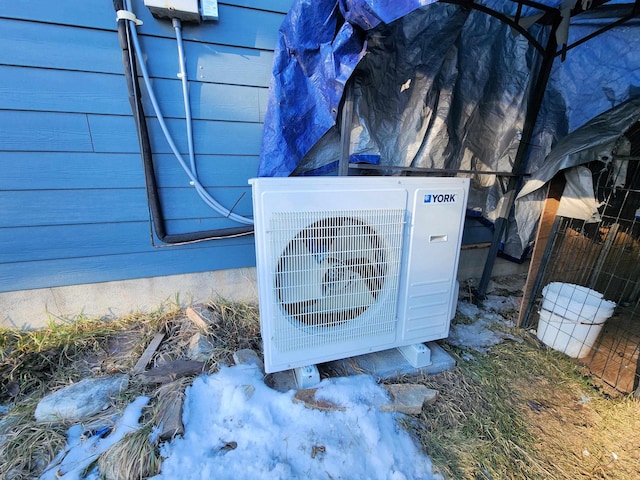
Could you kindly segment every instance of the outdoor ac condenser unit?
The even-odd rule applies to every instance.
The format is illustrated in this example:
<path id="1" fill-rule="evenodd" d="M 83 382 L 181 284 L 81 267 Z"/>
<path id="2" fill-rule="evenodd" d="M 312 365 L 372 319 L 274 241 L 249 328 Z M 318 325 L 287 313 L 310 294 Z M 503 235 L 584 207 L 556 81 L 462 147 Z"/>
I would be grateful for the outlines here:
<path id="1" fill-rule="evenodd" d="M 266 373 L 270 373 L 447 337 L 456 306 L 458 287 L 456 276 L 469 184 L 468 179 L 421 177 L 300 177 L 252 179 L 260 317 Z"/>

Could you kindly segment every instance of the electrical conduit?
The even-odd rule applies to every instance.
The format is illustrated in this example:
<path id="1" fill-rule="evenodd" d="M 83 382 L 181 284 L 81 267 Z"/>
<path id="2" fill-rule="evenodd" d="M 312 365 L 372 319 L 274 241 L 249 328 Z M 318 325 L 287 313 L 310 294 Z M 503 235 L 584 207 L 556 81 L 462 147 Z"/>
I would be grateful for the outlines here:
<path id="1" fill-rule="evenodd" d="M 129 98 L 137 129 L 144 169 L 148 202 L 154 230 L 158 239 L 167 244 L 179 244 L 247 235 L 253 233 L 252 220 L 233 213 L 226 209 L 213 199 L 204 189 L 192 171 L 185 163 L 171 138 L 163 118 L 158 114 L 160 110 L 153 91 L 148 87 L 150 99 L 158 116 L 159 122 L 171 149 L 185 172 L 196 188 L 200 188 L 210 199 L 207 204 L 229 218 L 245 225 L 240 227 L 235 227 L 177 234 L 168 234 L 166 230 L 165 221 L 159 197 L 147 125 L 142 104 L 136 66 L 138 63 L 146 83 L 150 86 L 150 81 L 143 61 L 136 62 L 136 49 L 139 53 L 139 44 L 134 26 L 134 21 L 123 18 L 118 18 L 118 29 L 119 39 L 123 54 L 124 73 L 129 93 Z M 124 0 L 114 0 L 114 6 L 116 11 L 124 10 Z"/>

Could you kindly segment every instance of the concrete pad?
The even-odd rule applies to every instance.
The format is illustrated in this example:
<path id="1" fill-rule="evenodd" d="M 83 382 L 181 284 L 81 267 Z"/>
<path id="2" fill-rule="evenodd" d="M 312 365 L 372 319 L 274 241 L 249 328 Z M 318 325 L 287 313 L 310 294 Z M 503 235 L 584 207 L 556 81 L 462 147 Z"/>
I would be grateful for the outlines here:
<path id="1" fill-rule="evenodd" d="M 431 351 L 431 365 L 415 369 L 396 348 L 392 349 L 325 363 L 318 365 L 322 378 L 327 375 L 322 375 L 323 371 L 330 376 L 349 376 L 361 374 L 367 374 L 372 376 L 378 381 L 393 381 L 404 376 L 432 375 L 455 368 L 455 360 L 444 349 L 434 342 L 430 342 L 426 344 Z M 270 387 L 281 392 L 298 389 L 293 369 L 285 371 L 268 374 L 265 379 L 265 383 Z"/>
<path id="2" fill-rule="evenodd" d="M 425 344 L 430 348 L 432 364 L 418 369 L 409 364 L 402 354 L 396 348 L 326 363 L 321 369 L 328 369 L 336 372 L 336 374 L 345 376 L 361 374 L 369 374 L 378 380 L 391 381 L 406 375 L 431 375 L 455 368 L 456 364 L 453 358 L 435 342 Z"/>

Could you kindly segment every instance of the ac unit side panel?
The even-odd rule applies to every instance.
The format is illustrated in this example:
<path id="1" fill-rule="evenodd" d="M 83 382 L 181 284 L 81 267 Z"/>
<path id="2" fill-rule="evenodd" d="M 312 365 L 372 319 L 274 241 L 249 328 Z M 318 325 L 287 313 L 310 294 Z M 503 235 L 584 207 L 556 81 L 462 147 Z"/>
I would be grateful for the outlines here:
<path id="1" fill-rule="evenodd" d="M 456 278 L 463 225 L 467 202 L 468 182 L 462 183 L 456 178 L 456 182 L 442 182 L 439 186 L 416 189 L 412 201 L 412 215 L 405 247 L 407 256 L 400 294 L 400 308 L 399 343 L 405 344 L 435 340 L 448 336 L 450 321 L 454 314 L 456 302 L 452 298 L 457 292 L 457 282 Z"/>

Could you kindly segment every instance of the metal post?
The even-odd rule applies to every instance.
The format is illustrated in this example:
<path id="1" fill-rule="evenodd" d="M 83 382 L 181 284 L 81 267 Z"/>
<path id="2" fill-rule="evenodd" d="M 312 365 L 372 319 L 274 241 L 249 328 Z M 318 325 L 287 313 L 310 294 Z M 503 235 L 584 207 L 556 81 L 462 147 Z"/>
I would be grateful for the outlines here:
<path id="1" fill-rule="evenodd" d="M 536 122 L 538 117 L 557 50 L 556 31 L 561 19 L 558 11 L 551 28 L 536 81 L 534 86 L 524 122 L 522 138 L 517 151 L 513 166 L 513 173 L 522 174 L 526 168 L 526 159 Z M 484 299 L 495 262 L 502 237 L 507 225 L 509 215 L 515 203 L 515 198 L 521 182 L 521 177 L 517 175 L 509 178 L 507 190 L 504 196 L 500 213 L 494 224 L 494 232 L 492 241 L 481 279 L 476 294 L 478 299 Z"/>
<path id="2" fill-rule="evenodd" d="M 344 101 L 342 110 L 340 134 L 341 150 L 341 156 L 339 160 L 338 175 L 341 176 L 347 176 L 349 171 L 350 151 L 351 128 L 353 113 L 353 92 L 352 81 L 348 80 L 345 86 L 344 97 Z"/>

